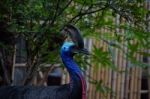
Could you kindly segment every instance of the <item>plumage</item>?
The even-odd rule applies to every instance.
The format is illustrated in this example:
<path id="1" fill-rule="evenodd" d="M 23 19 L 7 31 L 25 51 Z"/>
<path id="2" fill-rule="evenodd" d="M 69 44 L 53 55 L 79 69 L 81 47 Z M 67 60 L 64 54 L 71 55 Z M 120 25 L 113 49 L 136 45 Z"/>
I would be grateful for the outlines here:
<path id="1" fill-rule="evenodd" d="M 63 85 L 61 86 L 51 86 L 47 87 L 43 86 L 37 87 L 38 86 L 34 87 L 36 86 L 9 86 L 1 87 L 0 90 L 0 99 L 69 99 L 69 86 L 67 85 Z"/>
<path id="2" fill-rule="evenodd" d="M 67 69 L 69 73 L 70 77 L 70 83 L 68 84 L 63 85 L 59 86 L 39 86 L 41 87 L 33 86 L 8 86 L 0 87 L 0 99 L 86 99 L 86 83 L 81 71 L 79 67 L 75 61 L 74 61 L 73 57 L 77 52 L 77 51 L 81 52 L 85 51 L 83 49 L 83 40 L 78 41 L 80 42 L 76 42 L 81 45 L 81 49 L 79 49 L 79 46 L 75 44 L 77 43 L 71 42 L 64 42 L 64 43 L 61 48 L 61 55 L 62 61 Z M 85 53 L 87 53 L 86 51 Z M 77 50 L 74 50 L 75 49 Z M 81 50 L 83 51 L 80 51 Z"/>

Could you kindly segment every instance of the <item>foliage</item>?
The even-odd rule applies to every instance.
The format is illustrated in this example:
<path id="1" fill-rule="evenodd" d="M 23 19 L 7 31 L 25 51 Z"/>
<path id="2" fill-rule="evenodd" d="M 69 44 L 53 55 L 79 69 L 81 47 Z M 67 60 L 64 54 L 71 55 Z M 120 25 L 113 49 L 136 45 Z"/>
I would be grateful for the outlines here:
<path id="1" fill-rule="evenodd" d="M 149 16 L 149 11 L 145 8 L 144 4 L 144 0 L 62 0 L 17 0 L 1 0 L 0 3 L 1 8 L 0 11 L 0 20 L 8 24 L 7 31 L 15 33 L 16 36 L 22 35 L 26 41 L 27 62 L 28 68 L 29 66 L 25 85 L 26 84 L 29 83 L 33 76 L 36 75 L 36 70 L 41 68 L 41 64 L 45 63 L 49 63 L 51 64 L 60 62 L 59 55 L 59 48 L 63 40 L 62 35 L 61 37 L 60 32 L 65 25 L 70 23 L 75 24 L 80 28 L 86 38 L 93 38 L 97 41 L 102 41 L 106 43 L 110 48 L 116 48 L 120 50 L 124 53 L 128 60 L 132 62 L 133 64 L 137 64 L 141 66 L 148 66 L 148 64 L 143 63 L 136 60 L 136 57 L 133 57 L 136 52 L 143 55 L 148 58 L 150 55 L 144 52 L 143 49 L 150 49 L 150 37 L 148 29 L 148 22 L 146 17 Z M 113 69 L 117 70 L 112 61 L 113 60 L 113 56 L 110 49 L 105 52 L 102 47 L 93 47 L 93 50 L 91 58 L 93 63 L 103 66 Z M 85 56 L 77 56 L 78 61 L 85 70 L 87 68 L 85 64 L 90 65 L 89 61 L 86 60 Z M 114 20 L 118 15 L 120 23 L 118 24 L 115 23 Z M 103 33 L 102 29 L 107 29 L 108 31 Z M 128 48 L 128 52 L 124 51 L 124 47 Z M 125 30 L 121 34 L 118 30 Z M 132 42 L 136 41 L 136 43 Z"/>

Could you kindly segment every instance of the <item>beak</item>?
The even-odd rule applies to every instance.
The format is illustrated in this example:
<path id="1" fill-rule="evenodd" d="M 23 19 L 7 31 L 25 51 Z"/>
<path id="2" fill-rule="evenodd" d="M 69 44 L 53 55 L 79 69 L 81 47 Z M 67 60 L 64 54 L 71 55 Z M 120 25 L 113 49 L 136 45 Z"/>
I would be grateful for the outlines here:
<path id="1" fill-rule="evenodd" d="M 85 49 L 72 49 L 72 52 L 75 53 L 80 53 L 88 55 L 90 55 L 89 51 L 88 50 L 84 48 Z"/>

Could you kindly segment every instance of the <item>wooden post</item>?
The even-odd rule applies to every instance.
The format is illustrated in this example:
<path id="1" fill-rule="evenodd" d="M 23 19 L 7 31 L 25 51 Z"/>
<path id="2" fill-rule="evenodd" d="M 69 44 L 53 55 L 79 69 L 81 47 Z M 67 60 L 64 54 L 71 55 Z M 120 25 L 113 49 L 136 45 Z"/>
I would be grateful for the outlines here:
<path id="1" fill-rule="evenodd" d="M 150 99 L 150 66 L 148 69 L 148 90 L 149 92 L 148 91 L 149 99 Z M 150 57 L 148 57 L 148 64 L 150 64 Z M 147 51 L 150 53 L 150 50 Z M 150 3 L 150 2 L 149 1 L 149 3 Z"/>
<path id="2" fill-rule="evenodd" d="M 134 76 L 135 70 L 133 69 L 136 69 L 132 67 L 131 69 L 130 67 L 130 83 L 129 81 L 130 85 L 129 88 L 130 86 L 129 93 L 129 99 L 134 99 L 133 96 L 134 83 Z"/>
<path id="3" fill-rule="evenodd" d="M 141 91 L 140 93 L 141 89 L 141 85 L 142 75 L 142 68 L 138 67 L 136 68 L 138 68 L 137 71 L 137 84 L 138 82 L 137 89 L 137 99 L 141 99 Z M 137 55 L 138 61 L 142 61 L 142 56 L 138 54 Z"/>
<path id="4" fill-rule="evenodd" d="M 16 43 L 14 46 L 14 51 L 13 60 L 12 73 L 12 84 L 13 86 L 14 76 L 15 67 L 16 59 Z"/>

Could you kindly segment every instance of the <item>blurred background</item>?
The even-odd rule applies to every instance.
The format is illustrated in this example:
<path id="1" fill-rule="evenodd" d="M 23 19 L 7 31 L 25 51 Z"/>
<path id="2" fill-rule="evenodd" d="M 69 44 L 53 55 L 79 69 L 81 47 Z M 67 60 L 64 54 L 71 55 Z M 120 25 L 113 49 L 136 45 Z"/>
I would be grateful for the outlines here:
<path id="1" fill-rule="evenodd" d="M 0 3 L 0 86 L 7 85 L 24 85 L 43 86 L 58 85 L 70 82 L 68 73 L 64 67 L 60 58 L 60 48 L 63 42 L 64 38 L 60 33 L 66 24 L 72 24 L 78 27 L 82 34 L 81 34 L 84 38 L 85 47 L 91 52 L 91 56 L 76 55 L 75 58 L 83 72 L 87 82 L 87 95 L 88 99 L 150 99 L 150 0 L 62 0 L 1 0 Z"/>

